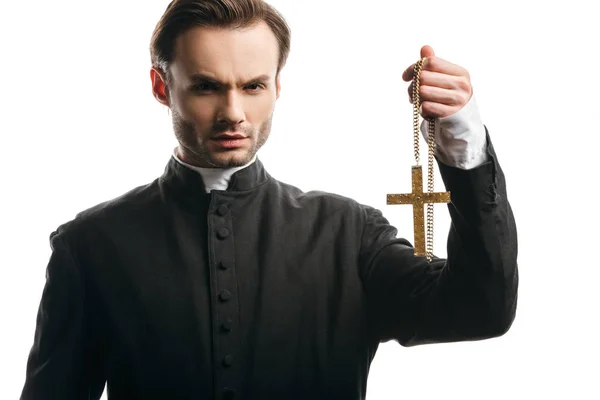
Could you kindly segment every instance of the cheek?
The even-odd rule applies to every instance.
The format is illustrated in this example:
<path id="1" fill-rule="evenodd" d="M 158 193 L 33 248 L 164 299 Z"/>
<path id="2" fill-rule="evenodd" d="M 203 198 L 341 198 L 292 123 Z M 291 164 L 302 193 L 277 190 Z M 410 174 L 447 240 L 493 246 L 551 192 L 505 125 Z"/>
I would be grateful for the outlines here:
<path id="1" fill-rule="evenodd" d="M 246 112 L 248 118 L 260 123 L 269 117 L 273 112 L 275 104 L 275 94 L 268 93 L 262 96 L 251 99 L 247 102 Z"/>
<path id="2" fill-rule="evenodd" d="M 184 120 L 200 127 L 201 129 L 211 124 L 213 120 L 215 107 L 210 102 L 207 98 L 202 99 L 197 97 L 195 98 L 182 98 L 178 103 L 178 107 L 181 115 Z"/>

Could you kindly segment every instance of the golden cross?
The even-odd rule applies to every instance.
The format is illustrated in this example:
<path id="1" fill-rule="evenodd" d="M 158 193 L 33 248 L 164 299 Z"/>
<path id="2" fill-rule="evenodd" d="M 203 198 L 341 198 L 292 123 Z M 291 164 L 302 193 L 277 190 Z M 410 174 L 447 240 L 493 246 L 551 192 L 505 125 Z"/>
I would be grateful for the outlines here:
<path id="1" fill-rule="evenodd" d="M 387 205 L 404 204 L 412 204 L 413 208 L 415 253 L 416 256 L 426 256 L 425 241 L 424 206 L 424 204 L 441 203 L 450 203 L 450 192 L 437 192 L 431 193 L 427 192 L 423 192 L 423 181 L 422 166 L 412 166 L 412 193 L 406 194 L 387 194 Z"/>

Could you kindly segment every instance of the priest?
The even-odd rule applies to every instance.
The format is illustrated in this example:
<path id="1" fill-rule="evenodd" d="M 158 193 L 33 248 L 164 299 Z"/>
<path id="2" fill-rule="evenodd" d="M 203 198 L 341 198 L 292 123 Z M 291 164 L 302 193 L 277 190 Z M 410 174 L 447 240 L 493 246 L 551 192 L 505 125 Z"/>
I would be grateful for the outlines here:
<path id="1" fill-rule="evenodd" d="M 422 115 L 436 119 L 437 163 L 446 188 L 452 193 L 448 208 L 452 221 L 447 244 L 447 258 L 415 256 L 412 243 L 402 238 L 378 209 L 332 193 L 304 191 L 273 178 L 256 154 L 269 137 L 274 108 L 282 86 L 280 74 L 290 48 L 290 31 L 281 15 L 262 0 L 173 0 L 158 23 L 151 44 L 152 67 L 150 73 L 153 97 L 171 110 L 174 133 L 179 143 L 157 179 L 87 210 L 58 227 L 50 236 L 51 250 L 21 400 L 99 399 L 106 385 L 109 400 L 158 399 L 365 399 L 368 370 L 380 343 L 393 340 L 404 346 L 489 339 L 505 334 L 515 318 L 518 285 L 516 225 L 507 197 L 506 181 L 488 131 L 480 119 L 467 70 L 436 56 L 430 46 L 423 46 L 420 56 L 426 58 L 421 75 Z M 315 95 L 334 97 L 326 88 L 314 87 Z M 411 65 L 402 76 L 408 82 L 413 81 Z"/>

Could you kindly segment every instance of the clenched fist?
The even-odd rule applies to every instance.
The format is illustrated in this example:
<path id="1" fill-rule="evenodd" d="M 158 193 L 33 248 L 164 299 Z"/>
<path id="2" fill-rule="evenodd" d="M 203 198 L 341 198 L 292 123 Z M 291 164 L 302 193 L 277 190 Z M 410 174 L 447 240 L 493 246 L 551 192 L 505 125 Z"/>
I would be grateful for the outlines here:
<path id="1" fill-rule="evenodd" d="M 435 56 L 433 49 L 429 46 L 423 46 L 421 50 L 421 58 L 426 58 L 421 71 L 420 78 L 420 88 L 419 92 L 421 104 L 421 115 L 425 118 L 442 118 L 450 116 L 456 113 L 466 105 L 472 97 L 473 92 L 469 74 L 466 69 Z M 412 81 L 408 88 L 409 100 L 412 104 L 414 69 L 415 63 L 405 70 L 402 76 L 404 81 Z"/>

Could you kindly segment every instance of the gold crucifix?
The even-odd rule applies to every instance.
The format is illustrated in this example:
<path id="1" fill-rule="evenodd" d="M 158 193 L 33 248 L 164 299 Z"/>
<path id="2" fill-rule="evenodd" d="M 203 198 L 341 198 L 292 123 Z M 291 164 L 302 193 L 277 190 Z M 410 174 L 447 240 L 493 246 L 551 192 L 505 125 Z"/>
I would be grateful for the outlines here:
<path id="1" fill-rule="evenodd" d="M 424 205 L 436 203 L 450 203 L 450 192 L 439 192 L 431 193 L 423 192 L 423 180 L 422 167 L 419 165 L 412 167 L 412 193 L 404 194 L 387 194 L 387 205 L 408 204 L 412 204 L 413 208 L 415 256 L 426 256 L 425 239 Z"/>
<path id="2" fill-rule="evenodd" d="M 423 58 L 415 63 L 413 81 L 412 95 L 413 105 L 413 131 L 414 151 L 416 164 L 412 168 L 412 193 L 406 194 L 387 194 L 387 205 L 402 204 L 413 204 L 414 232 L 414 255 L 419 256 L 426 256 L 430 263 L 433 258 L 433 203 L 448 203 L 452 200 L 449 192 L 434 192 L 434 173 L 433 166 L 435 147 L 435 119 L 428 119 L 428 191 L 423 193 L 423 175 L 422 168 L 419 162 L 420 158 L 419 149 L 419 120 L 421 103 L 419 91 L 420 87 L 420 75 L 425 59 Z M 427 203 L 427 237 L 425 233 L 424 207 Z"/>

